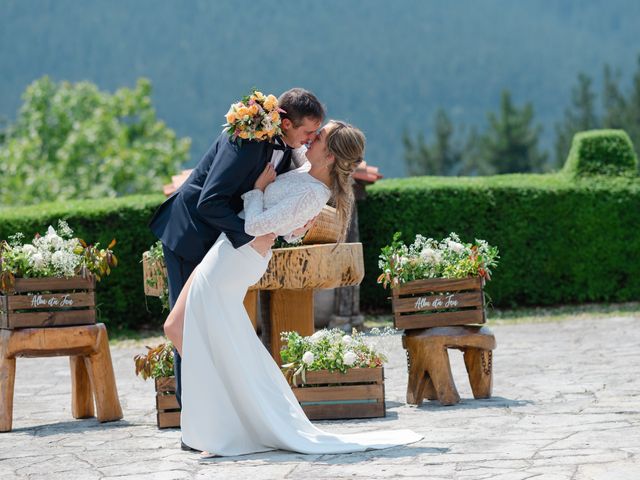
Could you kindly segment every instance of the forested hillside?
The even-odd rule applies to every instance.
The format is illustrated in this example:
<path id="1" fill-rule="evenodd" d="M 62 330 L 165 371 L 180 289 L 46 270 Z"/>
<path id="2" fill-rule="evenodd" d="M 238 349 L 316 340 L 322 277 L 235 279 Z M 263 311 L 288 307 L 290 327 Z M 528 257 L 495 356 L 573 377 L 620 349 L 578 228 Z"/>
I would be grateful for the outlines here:
<path id="1" fill-rule="evenodd" d="M 594 78 L 594 89 L 599 92 L 605 62 L 621 72 L 621 87 L 628 88 L 640 48 L 637 28 L 640 23 L 640 2 L 629 0 L 590 1 L 586 0 L 512 2 L 508 0 L 437 2 L 419 0 L 301 1 L 201 1 L 175 2 L 153 0 L 80 2 L 76 0 L 1 0 L 0 5 L 0 116 L 13 120 L 20 105 L 20 95 L 33 80 L 47 74 L 55 80 L 89 80 L 110 92 L 122 86 L 134 87 L 137 77 L 149 77 L 154 87 L 153 99 L 159 116 L 180 135 L 193 138 L 190 165 L 197 161 L 220 129 L 228 104 L 254 86 L 274 94 L 292 86 L 303 86 L 315 92 L 327 106 L 331 117 L 342 118 L 361 126 L 368 136 L 368 160 L 389 177 L 404 175 L 402 132 L 431 134 L 435 112 L 440 106 L 450 114 L 453 124 L 483 128 L 487 121 L 487 112 L 499 110 L 501 90 L 509 89 L 516 104 L 533 103 L 535 122 L 542 124 L 541 149 L 553 152 L 554 123 L 560 120 L 580 71 Z"/>

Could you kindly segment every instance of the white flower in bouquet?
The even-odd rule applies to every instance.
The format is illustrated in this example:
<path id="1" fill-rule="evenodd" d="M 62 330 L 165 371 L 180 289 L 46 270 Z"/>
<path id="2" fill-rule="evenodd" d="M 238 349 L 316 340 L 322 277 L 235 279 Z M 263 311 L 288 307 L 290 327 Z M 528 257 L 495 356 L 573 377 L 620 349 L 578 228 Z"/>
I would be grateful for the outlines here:
<path id="1" fill-rule="evenodd" d="M 465 249 L 464 245 L 460 243 L 455 241 L 451 240 L 447 241 L 447 247 L 452 251 L 459 254 L 464 253 Z"/>
<path id="2" fill-rule="evenodd" d="M 320 341 L 326 336 L 327 332 L 326 330 L 319 330 L 309 337 L 309 339 L 312 343 L 316 343 Z"/>
<path id="3" fill-rule="evenodd" d="M 431 248 L 426 248 L 421 251 L 420 256 L 422 260 L 428 263 L 435 264 L 439 264 L 442 259 L 442 254 L 438 250 Z"/>
<path id="4" fill-rule="evenodd" d="M 36 252 L 31 255 L 29 259 L 31 265 L 35 268 L 42 268 L 46 263 L 44 256 L 39 252 Z"/>
<path id="5" fill-rule="evenodd" d="M 302 358 L 302 360 L 305 364 L 309 365 L 312 364 L 315 358 L 313 353 L 309 351 L 305 352 Z"/>
<path id="6" fill-rule="evenodd" d="M 355 353 L 351 351 L 347 351 L 344 356 L 343 361 L 345 365 L 349 366 L 353 365 L 356 361 L 357 357 Z"/>
<path id="7" fill-rule="evenodd" d="M 344 335 L 342 338 L 342 343 L 346 345 L 351 345 L 353 342 L 353 340 L 351 336 L 349 335 Z"/>
<path id="8" fill-rule="evenodd" d="M 35 247 L 31 244 L 26 244 L 22 246 L 22 252 L 28 255 L 32 255 L 36 253 L 37 251 L 36 247 Z"/>

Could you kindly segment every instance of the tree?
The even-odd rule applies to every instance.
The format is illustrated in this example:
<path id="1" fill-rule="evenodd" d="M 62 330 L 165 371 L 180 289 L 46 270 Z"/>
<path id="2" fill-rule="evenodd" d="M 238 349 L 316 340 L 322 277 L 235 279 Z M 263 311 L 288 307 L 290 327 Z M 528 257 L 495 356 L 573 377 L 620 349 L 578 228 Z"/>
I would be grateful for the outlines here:
<path id="1" fill-rule="evenodd" d="M 99 91 L 94 84 L 87 82 L 72 84 L 65 82 L 57 84 L 46 76 L 30 84 L 23 96 L 24 101 L 15 124 L 8 127 L 4 143 L 0 145 L 0 205 L 32 204 L 44 201 L 89 198 L 111 197 L 137 193 L 159 192 L 162 187 L 187 159 L 191 140 L 187 138 L 178 139 L 173 131 L 157 118 L 151 102 L 151 83 L 145 79 L 139 79 L 134 89 L 122 88 L 111 94 Z"/>
<path id="2" fill-rule="evenodd" d="M 492 167 L 493 173 L 500 174 L 504 173 L 537 172 L 544 171 L 547 155 L 538 150 L 538 141 L 542 126 L 532 126 L 534 112 L 531 103 L 527 103 L 520 109 L 513 104 L 510 92 L 506 90 L 502 92 L 500 114 L 488 113 L 489 125 L 487 130 L 480 138 L 482 160 Z"/>
<path id="3" fill-rule="evenodd" d="M 596 96 L 592 89 L 592 79 L 585 74 L 581 73 L 578 76 L 578 84 L 572 89 L 571 96 L 571 104 L 565 111 L 562 123 L 557 123 L 555 128 L 556 132 L 555 149 L 555 163 L 558 167 L 563 165 L 569 152 L 573 137 L 577 132 L 599 128 L 600 122 L 595 111 L 595 102 Z"/>
<path id="4" fill-rule="evenodd" d="M 439 109 L 435 115 L 435 140 L 432 146 L 425 143 L 423 134 L 419 133 L 415 144 L 405 131 L 403 139 L 405 150 L 405 159 L 409 175 L 455 175 L 461 167 L 463 151 L 458 144 L 453 142 L 454 127 L 444 109 Z"/>

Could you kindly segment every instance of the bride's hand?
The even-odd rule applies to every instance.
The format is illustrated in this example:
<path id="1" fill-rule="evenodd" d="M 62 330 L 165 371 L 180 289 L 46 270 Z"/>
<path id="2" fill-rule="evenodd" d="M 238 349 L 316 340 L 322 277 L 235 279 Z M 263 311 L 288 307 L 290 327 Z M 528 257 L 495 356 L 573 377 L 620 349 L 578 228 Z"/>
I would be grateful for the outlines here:
<path id="1" fill-rule="evenodd" d="M 254 185 L 254 189 L 258 189 L 264 192 L 265 188 L 276 179 L 276 173 L 274 168 L 271 163 L 267 163 L 265 168 L 256 181 Z"/>

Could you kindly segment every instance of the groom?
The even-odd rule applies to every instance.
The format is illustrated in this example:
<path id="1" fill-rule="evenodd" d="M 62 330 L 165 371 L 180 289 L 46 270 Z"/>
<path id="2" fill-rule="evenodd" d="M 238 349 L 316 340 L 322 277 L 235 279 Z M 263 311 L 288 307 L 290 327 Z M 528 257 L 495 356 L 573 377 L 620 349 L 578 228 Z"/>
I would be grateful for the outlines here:
<path id="1" fill-rule="evenodd" d="M 283 134 L 274 143 L 243 140 L 240 146 L 233 142 L 226 132 L 221 133 L 181 187 L 162 204 L 155 213 L 150 223 L 151 230 L 161 240 L 168 274 L 169 294 L 169 305 L 173 307 L 185 283 L 196 266 L 203 258 L 223 231 L 234 247 L 238 248 L 248 243 L 259 253 L 264 256 L 272 246 L 275 238 L 274 234 L 252 237 L 244 232 L 244 220 L 237 215 L 243 208 L 242 194 L 252 189 L 257 178 L 270 161 L 279 175 L 297 166 L 292 159 L 292 150 L 314 140 L 325 116 L 324 108 L 312 93 L 299 87 L 284 92 L 279 99 L 279 107 L 283 109 L 281 127 Z M 176 379 L 176 396 L 181 404 L 181 358 L 174 348 L 174 368 Z"/>

